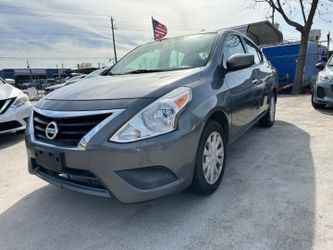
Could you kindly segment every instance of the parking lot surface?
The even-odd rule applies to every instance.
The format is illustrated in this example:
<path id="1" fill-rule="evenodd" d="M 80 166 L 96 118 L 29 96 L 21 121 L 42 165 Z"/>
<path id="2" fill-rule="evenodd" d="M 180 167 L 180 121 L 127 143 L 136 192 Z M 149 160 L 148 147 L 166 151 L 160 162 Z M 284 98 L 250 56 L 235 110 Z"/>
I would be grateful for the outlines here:
<path id="1" fill-rule="evenodd" d="M 278 101 L 277 120 L 275 126 L 270 129 L 255 127 L 239 139 L 228 148 L 227 163 L 224 178 L 219 189 L 209 197 L 196 196 L 186 191 L 156 200 L 134 205 L 125 205 L 113 198 L 109 199 L 90 196 L 56 188 L 27 173 L 27 164 L 23 134 L 13 134 L 0 137 L 0 249 L 188 249 L 333 249 L 333 110 L 313 110 L 309 96 L 281 97 Z"/>

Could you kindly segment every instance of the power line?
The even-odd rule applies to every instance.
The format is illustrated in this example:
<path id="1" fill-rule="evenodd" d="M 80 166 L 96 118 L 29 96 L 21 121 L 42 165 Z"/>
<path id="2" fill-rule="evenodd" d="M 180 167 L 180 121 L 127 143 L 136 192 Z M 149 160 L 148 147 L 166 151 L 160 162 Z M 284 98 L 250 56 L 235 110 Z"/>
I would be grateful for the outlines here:
<path id="1" fill-rule="evenodd" d="M 68 36 L 66 35 L 73 37 L 73 36 L 93 38 L 108 39 L 109 34 L 105 33 L 98 33 L 86 34 L 70 32 L 49 32 L 51 33 L 45 32 L 38 32 L 17 31 L 13 32 L 0 32 L 0 35 L 7 35 L 7 36 L 20 34 L 31 35 L 36 35 L 55 36 L 62 36 L 60 35 Z"/>
<path id="2" fill-rule="evenodd" d="M 10 12 L 3 10 L 0 9 L 0 13 L 12 15 L 20 15 L 29 16 L 42 17 L 57 18 L 59 17 L 79 20 L 81 19 L 83 20 L 96 19 L 100 21 L 105 21 L 106 17 L 108 20 L 110 17 L 109 15 L 95 14 L 82 13 L 67 11 L 59 11 L 44 9 L 26 7 L 16 6 L 0 5 L 0 7 L 11 8 L 16 9 L 31 10 L 36 11 L 51 12 L 48 14 L 35 13 L 23 12 Z M 143 24 L 147 24 L 147 22 L 142 19 L 138 19 L 120 16 L 114 16 L 115 18 L 123 20 L 127 20 L 127 22 L 131 22 L 136 24 L 140 23 Z M 188 28 L 181 26 L 170 26 L 170 28 L 178 28 L 175 30 L 188 30 L 193 29 L 193 31 L 196 30 L 200 30 L 203 28 L 201 27 L 188 27 Z M 67 16 L 62 14 L 71 14 L 71 16 Z M 55 13 L 57 15 L 55 15 L 51 13 Z M 72 16 L 76 14 L 76 17 Z"/>
<path id="3" fill-rule="evenodd" d="M 91 57 L 89 56 L 82 56 L 64 57 L 52 57 L 34 56 L 0 56 L 0 60 L 5 60 L 3 59 L 10 60 L 27 60 L 25 59 L 34 60 L 68 60 L 85 59 L 109 59 L 112 57 L 98 56 Z"/>
<path id="4" fill-rule="evenodd" d="M 37 13 L 19 12 L 10 12 L 2 10 L 0 10 L 0 13 L 4 14 L 13 15 L 18 15 L 34 17 L 39 17 L 56 18 L 66 18 L 78 20 L 90 20 L 93 18 L 85 17 L 77 17 L 62 15 L 43 14 Z M 104 21 L 109 17 L 104 17 L 104 20 L 100 19 L 96 19 L 96 21 Z"/>
<path id="5" fill-rule="evenodd" d="M 74 12 L 68 11 L 58 11 L 46 9 L 34 8 L 28 7 L 14 6 L 4 5 L 0 4 L 0 7 L 10 8 L 19 9 L 29 10 L 40 11 L 55 13 L 60 13 L 76 15 L 84 16 L 99 17 L 108 17 L 108 15 L 93 14 L 83 13 Z"/>
<path id="6" fill-rule="evenodd" d="M 86 20 L 90 18 L 76 18 L 68 16 L 54 15 L 35 14 L 33 13 L 19 13 L 5 12 L 2 10 L 0 10 L 0 13 L 4 14 L 15 15 L 20 15 L 32 17 L 39 17 L 58 18 L 67 18 L 77 20 L 81 20 L 79 19 Z M 195 30 L 197 29 L 191 28 L 176 28 L 172 26 L 167 26 L 171 29 L 177 31 L 198 31 L 202 29 L 202 28 Z M 121 28 L 121 30 L 130 31 L 146 32 L 149 30 L 147 29 L 143 29 L 125 28 Z M 105 17 L 105 20 L 97 20 L 105 22 L 107 19 Z M 132 23 L 138 24 L 138 22 L 134 22 Z M 108 17 L 107 17 L 108 19 L 110 18 Z M 144 23 L 147 24 L 147 22 Z"/>

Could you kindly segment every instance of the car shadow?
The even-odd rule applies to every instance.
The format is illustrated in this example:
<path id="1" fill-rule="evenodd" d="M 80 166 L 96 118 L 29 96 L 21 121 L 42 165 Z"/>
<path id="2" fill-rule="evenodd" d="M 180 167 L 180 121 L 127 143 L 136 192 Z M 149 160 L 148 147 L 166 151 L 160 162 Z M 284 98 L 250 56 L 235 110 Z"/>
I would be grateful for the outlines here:
<path id="1" fill-rule="evenodd" d="M 228 149 L 227 165 L 223 181 L 215 193 L 207 197 L 197 196 L 186 191 L 148 202 L 131 205 L 122 204 L 114 198 L 100 198 L 77 193 L 47 185 L 27 195 L 0 215 L 0 248 L 49 249 L 79 249 L 83 248 L 116 249 L 312 249 L 314 235 L 315 195 L 314 165 L 311 152 L 309 134 L 295 125 L 278 120 L 271 130 L 255 127 L 231 145 Z"/>
<path id="2" fill-rule="evenodd" d="M 333 117 L 333 105 L 329 105 L 324 109 L 318 109 L 316 110 L 323 114 L 328 115 L 332 115 Z"/>
<path id="3" fill-rule="evenodd" d="M 24 140 L 24 133 L 22 132 L 16 132 L 18 133 L 4 134 L 0 135 L 0 150 L 11 146 L 21 142 Z"/>

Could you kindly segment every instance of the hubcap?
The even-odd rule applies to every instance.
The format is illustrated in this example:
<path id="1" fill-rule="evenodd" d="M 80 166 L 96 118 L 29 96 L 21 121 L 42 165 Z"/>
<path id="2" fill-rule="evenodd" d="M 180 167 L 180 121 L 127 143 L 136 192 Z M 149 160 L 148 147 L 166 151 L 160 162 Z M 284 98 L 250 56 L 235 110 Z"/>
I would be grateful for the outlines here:
<path id="1" fill-rule="evenodd" d="M 203 155 L 203 160 L 202 164 L 204 176 L 206 182 L 212 185 L 213 184 L 218 180 L 221 173 L 223 167 L 224 157 L 224 148 L 223 141 L 221 136 L 218 132 L 214 131 L 216 132 L 211 133 L 207 140 L 205 144 Z"/>
<path id="2" fill-rule="evenodd" d="M 270 111 L 270 117 L 271 121 L 274 121 L 275 119 L 276 106 L 275 105 L 275 98 L 273 97 L 271 98 Z"/>

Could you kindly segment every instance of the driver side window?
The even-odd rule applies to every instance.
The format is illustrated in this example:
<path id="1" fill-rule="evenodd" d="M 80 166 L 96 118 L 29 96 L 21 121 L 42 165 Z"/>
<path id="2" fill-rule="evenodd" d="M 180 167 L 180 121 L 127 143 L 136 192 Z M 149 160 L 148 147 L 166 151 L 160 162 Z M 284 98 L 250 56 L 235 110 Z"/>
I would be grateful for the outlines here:
<path id="1" fill-rule="evenodd" d="M 229 35 L 226 39 L 224 43 L 223 60 L 223 64 L 224 68 L 227 68 L 227 61 L 232 55 L 237 54 L 245 54 L 245 50 L 243 45 L 239 36 L 235 35 Z"/>
<path id="2" fill-rule="evenodd" d="M 263 61 L 262 59 L 261 52 L 250 42 L 246 39 L 245 38 L 245 43 L 249 54 L 250 54 L 254 55 L 255 64 L 259 64 Z"/>

